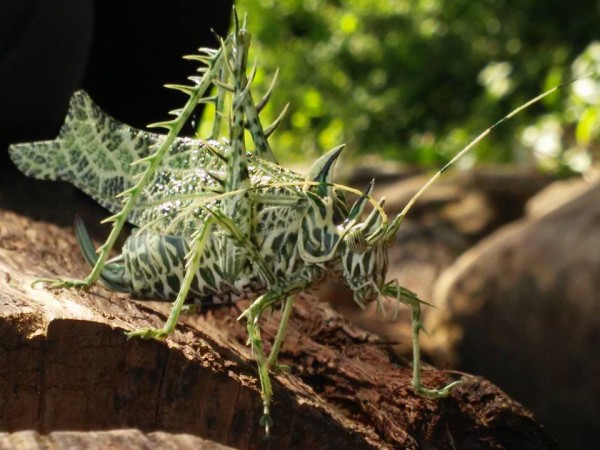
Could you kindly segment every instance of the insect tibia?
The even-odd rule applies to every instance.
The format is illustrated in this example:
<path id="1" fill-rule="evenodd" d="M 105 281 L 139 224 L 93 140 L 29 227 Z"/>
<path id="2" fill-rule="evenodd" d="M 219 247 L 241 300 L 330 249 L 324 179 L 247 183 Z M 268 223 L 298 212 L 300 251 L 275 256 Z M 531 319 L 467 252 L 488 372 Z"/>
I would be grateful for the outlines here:
<path id="1" fill-rule="evenodd" d="M 233 40 L 234 64 L 232 73 L 234 77 L 234 95 L 232 103 L 232 115 L 230 129 L 231 150 L 228 156 L 227 167 L 227 177 L 225 185 L 226 191 L 232 191 L 250 186 L 243 124 L 244 116 L 243 103 L 249 92 L 246 75 L 247 57 L 249 41 L 249 35 L 242 30 L 236 29 Z M 241 227 L 245 230 L 249 229 L 250 213 L 250 207 L 246 201 L 236 196 L 226 201 L 226 209 L 240 218 L 245 224 Z"/>
<path id="2" fill-rule="evenodd" d="M 412 312 L 412 333 L 413 355 L 413 374 L 412 385 L 415 392 L 424 397 L 432 399 L 447 397 L 457 385 L 461 384 L 460 380 L 452 382 L 443 387 L 438 389 L 432 388 L 427 388 L 422 385 L 421 376 L 421 363 L 419 339 L 419 334 L 423 328 L 420 302 L 416 301 L 417 302 L 411 302 L 410 305 Z"/>

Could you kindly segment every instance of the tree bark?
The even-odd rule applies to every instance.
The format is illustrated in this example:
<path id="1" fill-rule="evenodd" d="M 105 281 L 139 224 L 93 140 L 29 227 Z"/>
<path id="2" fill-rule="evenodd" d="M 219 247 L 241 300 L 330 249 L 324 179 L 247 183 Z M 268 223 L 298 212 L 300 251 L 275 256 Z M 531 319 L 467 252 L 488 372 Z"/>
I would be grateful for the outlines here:
<path id="1" fill-rule="evenodd" d="M 176 450 L 232 450 L 232 448 L 188 434 L 176 434 L 161 432 L 144 433 L 135 429 L 127 429 L 123 430 L 100 431 L 90 432 L 66 431 L 54 432 L 44 435 L 32 430 L 21 431 L 12 433 L 0 433 L 0 449 L 9 450 L 56 449 L 72 449 L 83 450 L 112 449 Z"/>
<path id="2" fill-rule="evenodd" d="M 458 448 L 463 449 L 496 448 L 545 449 L 558 447 L 555 442 L 534 419 L 533 415 L 483 378 L 425 367 L 424 381 L 427 386 L 440 386 L 458 377 L 464 382 L 446 399 L 428 400 L 414 394 L 411 388 L 411 368 L 407 361 L 397 359 L 382 340 L 348 323 L 328 306 L 306 295 L 298 296 L 279 363 L 290 366 L 290 372 L 272 376 L 275 394 L 271 412 L 275 423 L 268 441 L 259 422 L 262 411 L 255 364 L 246 343 L 245 327 L 236 320 L 245 303 L 186 317 L 166 342 L 126 339 L 124 332 L 146 326 L 162 327 L 169 305 L 134 301 L 124 295 L 112 293 L 98 285 L 86 291 L 33 288 L 30 283 L 37 277 L 84 277 L 86 270 L 71 231 L 0 209 L 0 430 L 13 433 L 22 430 L 34 430 L 47 440 L 56 438 L 58 430 L 84 431 L 135 428 L 144 433 L 161 432 L 190 434 L 237 448 L 368 449 Z M 279 311 L 263 320 L 263 338 L 269 343 L 277 328 Z M 10 436 L 0 434 L 1 449 Z M 174 436 L 172 448 L 179 448 Z"/>

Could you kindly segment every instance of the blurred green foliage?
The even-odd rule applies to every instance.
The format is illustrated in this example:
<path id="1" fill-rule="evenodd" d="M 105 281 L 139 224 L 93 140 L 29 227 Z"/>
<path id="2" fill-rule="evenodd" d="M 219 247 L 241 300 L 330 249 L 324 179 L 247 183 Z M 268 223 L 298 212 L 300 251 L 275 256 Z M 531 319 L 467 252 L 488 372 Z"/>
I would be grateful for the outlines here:
<path id="1" fill-rule="evenodd" d="M 265 91 L 276 68 L 280 69 L 278 85 L 270 105 L 263 114 L 263 123 L 272 121 L 287 102 L 291 103 L 290 111 L 272 140 L 278 154 L 287 153 L 288 159 L 305 159 L 345 141 L 353 154 L 372 154 L 424 165 L 438 165 L 446 161 L 474 136 L 514 108 L 548 88 L 572 77 L 572 63 L 596 37 L 600 14 L 598 0 L 565 1 L 561 0 L 481 0 L 237 0 L 239 14 L 248 13 L 248 27 L 254 37 L 251 57 L 259 58 L 255 89 Z M 532 161 L 532 150 L 544 136 L 549 123 L 564 137 L 565 130 L 571 130 L 572 143 L 550 152 L 555 163 L 545 165 L 555 169 L 563 167 L 561 156 L 573 146 L 589 145 L 598 132 L 599 114 L 598 106 L 567 89 L 547 99 L 543 105 L 532 108 L 510 121 L 482 143 L 466 163 L 477 161 Z M 590 66 L 599 65 L 600 57 L 588 56 Z M 575 113 L 564 109 L 580 109 Z"/>

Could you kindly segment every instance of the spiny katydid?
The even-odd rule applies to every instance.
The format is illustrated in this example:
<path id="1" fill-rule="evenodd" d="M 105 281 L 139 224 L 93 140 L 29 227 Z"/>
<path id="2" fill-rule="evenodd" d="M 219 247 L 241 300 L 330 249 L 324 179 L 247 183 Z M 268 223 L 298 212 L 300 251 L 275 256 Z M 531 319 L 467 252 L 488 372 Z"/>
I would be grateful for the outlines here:
<path id="1" fill-rule="evenodd" d="M 52 288 L 87 287 L 100 279 L 110 288 L 140 298 L 175 299 L 168 321 L 162 329 L 143 329 L 127 333 L 131 337 L 164 339 L 173 331 L 186 300 L 193 299 L 201 304 L 230 302 L 248 297 L 255 299 L 239 318 L 246 321 L 249 340 L 258 366 L 264 414 L 262 423 L 269 431 L 272 390 L 268 370 L 276 368 L 278 354 L 296 294 L 313 287 L 327 277 L 341 277 L 354 292 L 354 299 L 361 307 L 374 300 L 381 304 L 382 297 L 391 297 L 412 309 L 413 383 L 414 392 L 429 398 L 446 397 L 459 380 L 437 389 L 422 386 L 419 340 L 422 301 L 412 292 L 399 286 L 396 280 L 386 281 L 387 253 L 406 214 L 421 195 L 447 169 L 503 121 L 558 89 L 551 89 L 518 108 L 477 137 L 422 187 L 399 215 L 389 221 L 383 209 L 384 199 L 378 202 L 372 198 L 373 181 L 364 193 L 332 182 L 332 171 L 343 146 L 337 147 L 318 159 L 305 177 L 279 166 L 267 140 L 282 119 L 283 113 L 270 127 L 263 128 L 258 114 L 268 101 L 274 82 L 261 101 L 254 103 L 251 87 L 256 67 L 247 76 L 247 62 L 250 36 L 244 23 L 240 25 L 236 16 L 234 32 L 215 49 L 203 48 L 185 58 L 203 63 L 189 85 L 165 85 L 188 96 L 183 108 L 171 112 L 175 118 L 148 126 L 167 130 L 165 135 L 133 129 L 105 115 L 82 90 L 73 95 L 66 120 L 57 140 L 13 145 L 10 149 L 11 158 L 24 173 L 39 179 L 64 179 L 81 189 L 115 214 L 105 220 L 113 224 L 108 240 L 96 251 L 81 221 L 76 221 L 76 232 L 83 254 L 93 269 L 84 280 L 41 280 Z M 207 139 L 177 137 L 199 103 L 213 103 L 215 110 L 211 135 Z M 264 355 L 259 324 L 263 312 L 283 302 L 284 311 L 270 356 Z M 119 257 L 107 259 L 126 220 L 139 228 L 126 242 Z M 255 151 L 247 154 L 244 129 L 249 130 Z M 350 207 L 346 202 L 344 193 L 357 194 L 357 199 Z M 362 219 L 367 204 L 373 205 L 369 215 Z M 229 129 L 229 136 L 221 136 L 222 127 Z M 228 127 L 221 126 L 224 118 L 229 121 Z"/>

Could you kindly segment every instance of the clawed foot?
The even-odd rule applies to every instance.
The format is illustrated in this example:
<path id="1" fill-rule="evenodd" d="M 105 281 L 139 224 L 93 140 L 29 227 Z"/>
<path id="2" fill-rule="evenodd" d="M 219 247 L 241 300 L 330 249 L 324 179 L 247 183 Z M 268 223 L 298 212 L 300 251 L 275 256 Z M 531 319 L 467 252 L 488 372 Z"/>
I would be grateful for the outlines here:
<path id="1" fill-rule="evenodd" d="M 34 288 L 42 287 L 46 287 L 49 289 L 78 288 L 86 288 L 90 286 L 90 283 L 85 280 L 67 280 L 47 278 L 41 278 L 33 281 L 31 285 Z"/>
<path id="2" fill-rule="evenodd" d="M 170 332 L 164 329 L 146 328 L 141 329 L 125 333 L 128 339 L 136 337 L 143 339 L 150 339 L 163 340 L 167 338 Z"/>
<path id="3" fill-rule="evenodd" d="M 447 397 L 454 388 L 462 382 L 459 380 L 449 384 L 445 387 L 441 389 L 431 389 L 425 388 L 421 386 L 415 388 L 415 392 L 420 395 L 429 399 L 437 399 Z"/>
<path id="4" fill-rule="evenodd" d="M 268 413 L 265 413 L 261 418 L 259 422 L 261 426 L 265 426 L 265 431 L 266 437 L 269 437 L 270 429 L 270 428 L 273 424 L 273 421 Z"/>

